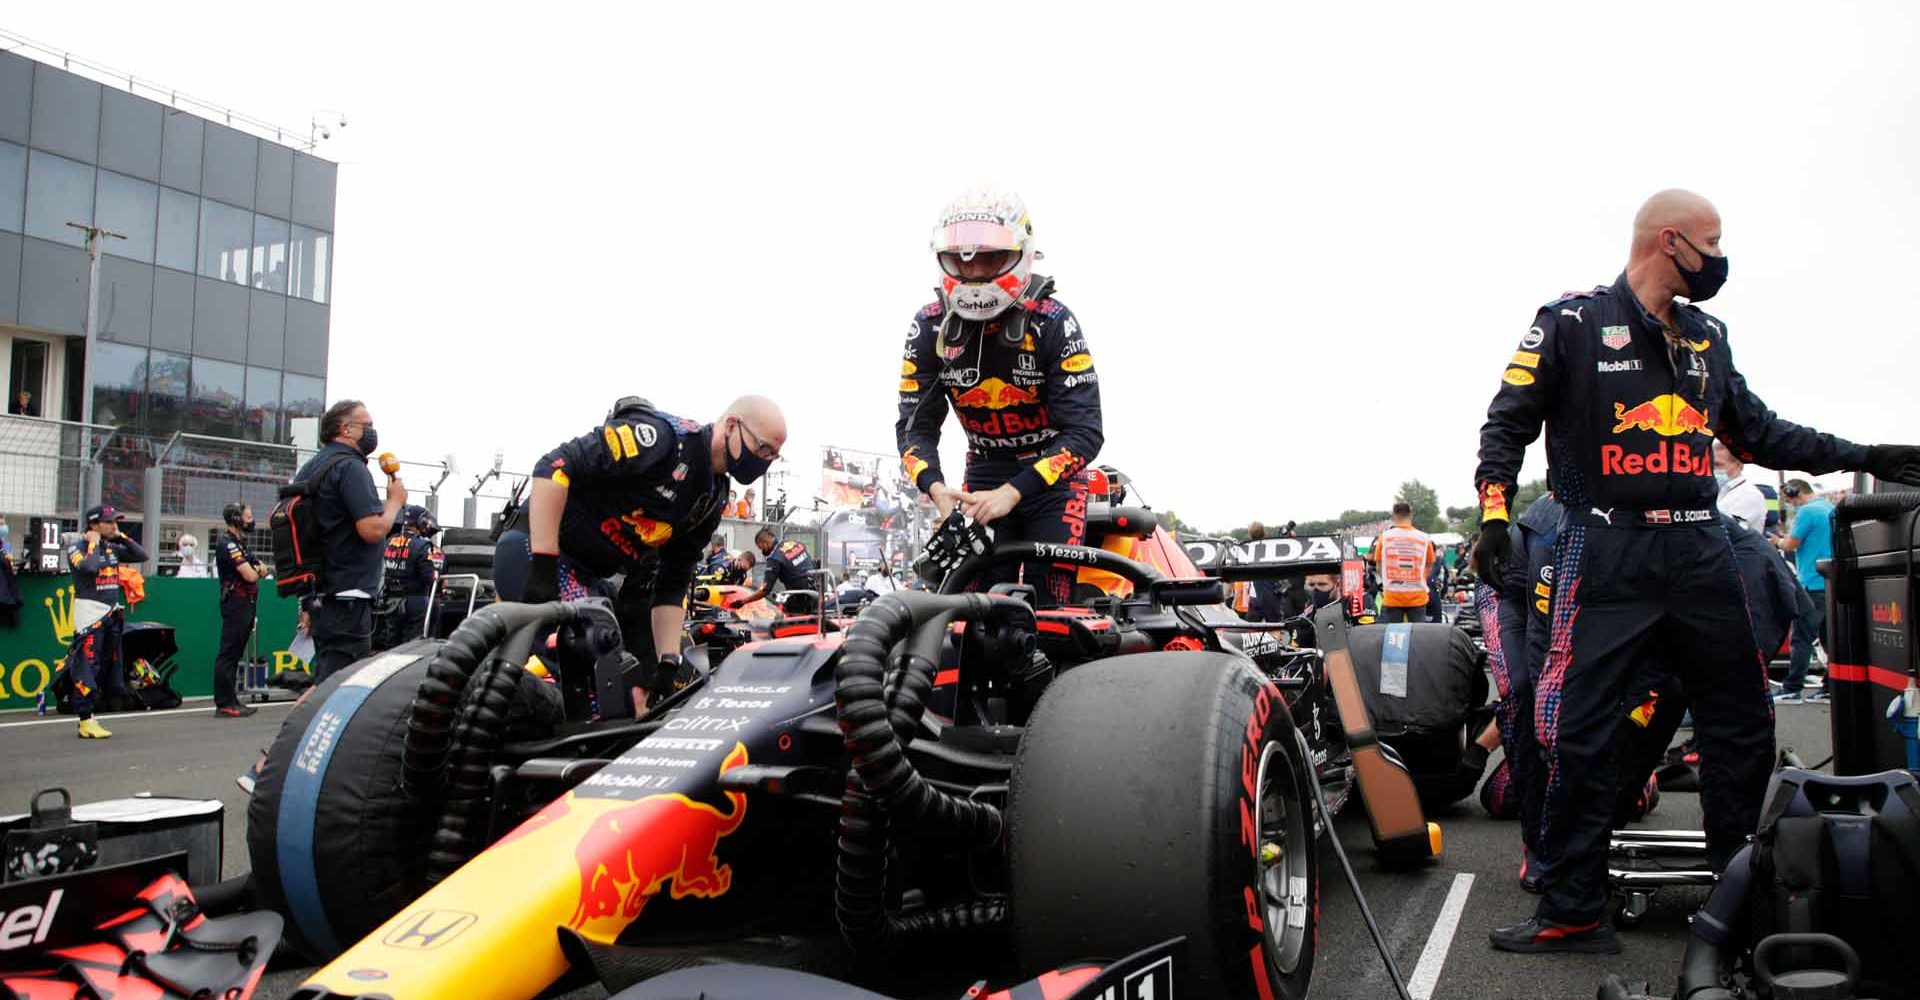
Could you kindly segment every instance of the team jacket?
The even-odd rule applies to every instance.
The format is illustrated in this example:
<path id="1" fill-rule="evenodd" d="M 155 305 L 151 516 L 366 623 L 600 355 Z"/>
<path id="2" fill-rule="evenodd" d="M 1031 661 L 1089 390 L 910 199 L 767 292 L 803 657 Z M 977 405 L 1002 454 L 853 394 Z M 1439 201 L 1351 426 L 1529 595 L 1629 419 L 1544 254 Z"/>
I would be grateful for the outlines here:
<path id="1" fill-rule="evenodd" d="M 766 558 L 766 578 L 770 581 L 777 581 L 788 590 L 818 590 L 820 585 L 810 575 L 815 569 L 812 558 L 802 543 L 790 540 L 777 544 L 772 552 Z"/>
<path id="2" fill-rule="evenodd" d="M 1097 372 L 1076 318 L 1060 301 L 1046 296 L 1032 305 L 1026 338 L 1017 346 L 1008 346 L 1001 338 L 998 320 L 957 346 L 940 343 L 942 306 L 937 302 L 922 309 L 911 323 L 902 363 L 896 439 L 907 476 L 922 493 L 945 479 L 939 464 L 938 443 L 949 405 L 956 412 L 967 437 L 970 463 L 976 458 L 1020 460 L 1025 466 L 1009 480 L 1026 497 L 1077 473 L 1097 455 L 1104 439 Z"/>
<path id="3" fill-rule="evenodd" d="M 223 596 L 230 594 L 253 600 L 257 595 L 258 581 L 249 582 L 240 575 L 238 568 L 252 563 L 255 559 L 243 541 L 230 532 L 222 530 L 215 538 L 212 544 L 214 561 Z"/>
<path id="4" fill-rule="evenodd" d="M 424 597 L 430 592 L 443 564 L 443 556 L 440 549 L 425 538 L 417 535 L 398 534 L 390 537 L 383 552 L 386 597 Z"/>
<path id="5" fill-rule="evenodd" d="M 1659 321 L 1641 307 L 1622 275 L 1614 284 L 1543 305 L 1509 362 L 1481 433 L 1477 481 L 1484 509 L 1500 507 L 1512 496 L 1526 447 L 1538 437 L 1544 421 L 1556 494 L 1568 508 L 1584 511 L 1693 509 L 1712 512 L 1718 491 L 1712 475 L 1711 444 L 1716 435 L 1744 461 L 1821 473 L 1864 465 L 1867 448 L 1778 418 L 1753 391 L 1735 367 L 1724 324 L 1696 307 L 1676 305 L 1677 334 L 1670 345 Z"/>
<path id="6" fill-rule="evenodd" d="M 140 563 L 148 557 L 141 545 L 123 535 L 113 538 L 101 537 L 91 546 L 83 535 L 66 547 L 65 552 L 72 576 L 75 598 L 98 601 L 111 606 L 119 604 L 123 598 L 119 568 L 122 563 Z"/>
<path id="7" fill-rule="evenodd" d="M 717 528 L 727 493 L 723 475 L 713 472 L 710 448 L 711 427 L 658 412 L 629 415 L 558 446 L 538 461 L 532 474 L 569 487 L 560 527 L 561 552 L 594 574 L 607 577 L 620 570 L 642 573 L 655 558 L 653 605 L 678 605 L 685 596 L 704 548 Z"/>

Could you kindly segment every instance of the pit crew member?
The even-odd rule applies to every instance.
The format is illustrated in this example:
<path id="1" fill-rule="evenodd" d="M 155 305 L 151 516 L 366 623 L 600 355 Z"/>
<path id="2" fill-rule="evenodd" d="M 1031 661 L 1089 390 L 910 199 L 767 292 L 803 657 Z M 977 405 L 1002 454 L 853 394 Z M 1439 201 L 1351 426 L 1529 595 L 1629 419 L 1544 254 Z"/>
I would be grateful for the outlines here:
<path id="1" fill-rule="evenodd" d="M 743 600 L 742 605 L 764 599 L 772 593 L 776 584 L 790 592 L 782 607 L 787 615 L 810 614 L 818 610 L 820 600 L 812 593 L 793 593 L 799 591 L 820 591 L 821 585 L 813 559 L 803 544 L 796 539 L 778 541 L 773 531 L 764 527 L 755 535 L 755 544 L 766 563 L 762 584 L 754 593 Z"/>
<path id="2" fill-rule="evenodd" d="M 74 642 L 68 656 L 73 683 L 73 703 L 78 720 L 78 737 L 85 739 L 106 739 L 113 735 L 93 718 L 93 693 L 103 687 L 110 693 L 125 689 L 120 647 L 123 630 L 121 565 L 144 562 L 148 555 L 140 545 L 120 531 L 118 523 L 124 516 L 111 506 L 101 504 L 86 511 L 86 532 L 66 547 L 65 554 L 72 575 Z"/>
<path id="3" fill-rule="evenodd" d="M 1607 839 L 1613 804 L 1613 755 L 1619 708 L 1637 666 L 1656 642 L 1679 664 L 1696 719 L 1710 860 L 1721 869 L 1755 826 L 1774 753 L 1764 660 L 1756 647 L 1727 532 L 1714 510 L 1711 443 L 1721 439 L 1744 461 L 1823 472 L 1860 468 L 1897 482 L 1920 482 L 1920 448 L 1858 445 L 1778 418 L 1750 388 L 1733 363 L 1726 325 L 1696 306 L 1716 294 L 1727 274 L 1718 211 L 1697 193 L 1673 190 L 1655 194 L 1636 214 L 1628 268 L 1612 285 L 1556 299 L 1541 308 L 1510 359 L 1482 430 L 1475 482 L 1481 499 L 1482 537 L 1476 552 L 1481 579 L 1497 580 L 1510 548 L 1505 522 L 1525 450 L 1546 426 L 1555 488 L 1568 513 L 1556 541 L 1549 651 L 1534 697 L 1537 737 L 1546 751 L 1547 785 L 1539 837 L 1558 848 L 1534 917 L 1490 933 L 1494 948 L 1522 952 L 1614 952 L 1619 945 L 1604 921 Z"/>

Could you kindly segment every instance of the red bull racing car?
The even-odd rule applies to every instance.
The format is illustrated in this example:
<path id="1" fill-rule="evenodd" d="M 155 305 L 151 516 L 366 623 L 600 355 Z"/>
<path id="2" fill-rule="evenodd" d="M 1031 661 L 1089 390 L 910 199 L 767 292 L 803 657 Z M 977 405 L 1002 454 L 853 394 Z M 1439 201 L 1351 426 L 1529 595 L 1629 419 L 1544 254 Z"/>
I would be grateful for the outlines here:
<path id="1" fill-rule="evenodd" d="M 713 659 L 692 684 L 638 719 L 544 719 L 526 662 L 540 635 L 557 636 L 543 659 L 552 672 L 589 671 L 620 642 L 605 604 L 496 605 L 474 615 L 448 640 L 421 640 L 366 660 L 323 685 L 285 723 L 249 807 L 249 844 L 259 902 L 287 916 L 288 938 L 322 965 L 303 995 L 528 999 L 580 980 L 653 988 L 687 965 L 725 967 L 685 976 L 818 974 L 880 990 L 948 968 L 957 982 L 1030 980 L 1015 996 L 1095 996 L 1121 978 L 1146 973 L 1191 996 L 1304 996 L 1313 971 L 1318 880 L 1309 754 L 1278 685 L 1191 609 L 1221 604 L 1218 580 L 1175 577 L 1106 549 L 1024 543 L 998 547 L 955 570 L 941 592 L 881 596 L 842 630 L 752 641 Z M 1039 558 L 1125 579 L 1131 594 L 1038 612 L 1020 594 L 963 592 L 991 568 Z M 749 995 L 811 995 L 794 986 Z M 730 995 L 703 979 L 704 996 Z"/>

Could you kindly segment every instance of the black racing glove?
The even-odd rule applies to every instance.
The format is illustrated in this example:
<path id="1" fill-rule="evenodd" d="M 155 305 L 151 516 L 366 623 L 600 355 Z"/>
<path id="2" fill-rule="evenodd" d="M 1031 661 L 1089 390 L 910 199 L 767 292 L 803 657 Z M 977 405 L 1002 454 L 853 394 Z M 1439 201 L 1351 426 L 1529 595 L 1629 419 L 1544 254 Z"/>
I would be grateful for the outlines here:
<path id="1" fill-rule="evenodd" d="M 692 679 L 692 671 L 679 654 L 670 654 L 659 657 L 647 686 L 651 704 L 655 704 L 686 686 Z"/>
<path id="2" fill-rule="evenodd" d="M 1511 556 L 1511 540 L 1506 520 L 1483 521 L 1482 528 L 1470 557 L 1470 561 L 1476 575 L 1483 582 L 1495 582 L 1501 579 L 1504 566 Z"/>
<path id="3" fill-rule="evenodd" d="M 540 604 L 558 600 L 558 586 L 559 568 L 557 555 L 536 553 L 531 555 L 528 574 L 520 601 L 526 604 Z"/>
<path id="4" fill-rule="evenodd" d="M 968 558 L 986 552 L 991 544 L 984 527 L 966 515 L 956 507 L 933 533 L 913 567 L 922 580 L 932 586 L 938 587 L 948 574 Z"/>
<path id="5" fill-rule="evenodd" d="M 1870 446 L 1864 470 L 1881 480 L 1911 486 L 1920 486 L 1920 447 L 1904 445 L 1883 445 Z"/>

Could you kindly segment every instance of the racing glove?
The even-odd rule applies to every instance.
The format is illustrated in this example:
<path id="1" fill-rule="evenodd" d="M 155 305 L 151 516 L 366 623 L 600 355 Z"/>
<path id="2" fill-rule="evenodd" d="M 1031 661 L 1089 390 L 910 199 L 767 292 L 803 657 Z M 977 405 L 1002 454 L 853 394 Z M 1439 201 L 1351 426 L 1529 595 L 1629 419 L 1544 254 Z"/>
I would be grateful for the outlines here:
<path id="1" fill-rule="evenodd" d="M 1883 445 L 1870 446 L 1864 469 L 1880 480 L 1911 486 L 1920 486 L 1920 447 L 1903 445 Z"/>
<path id="2" fill-rule="evenodd" d="M 968 558 L 986 552 L 989 547 L 989 540 L 985 528 L 956 508 L 933 533 L 920 556 L 913 564 L 914 571 L 931 586 L 939 586 L 950 572 Z"/>
<path id="3" fill-rule="evenodd" d="M 650 698 L 650 704 L 654 704 L 687 686 L 693 680 L 694 672 L 679 654 L 668 654 L 658 658 L 647 687 Z"/>
<path id="4" fill-rule="evenodd" d="M 1501 579 L 1504 566 L 1511 555 L 1511 540 L 1508 530 L 1509 518 L 1506 503 L 1506 487 L 1494 484 L 1483 484 L 1481 488 L 1481 530 L 1470 558 L 1471 565 L 1481 581 L 1491 584 Z"/>
<path id="5" fill-rule="evenodd" d="M 530 556 L 529 570 L 521 598 L 521 603 L 532 604 L 548 603 L 558 599 L 558 584 L 559 568 L 557 555 L 536 553 Z"/>

